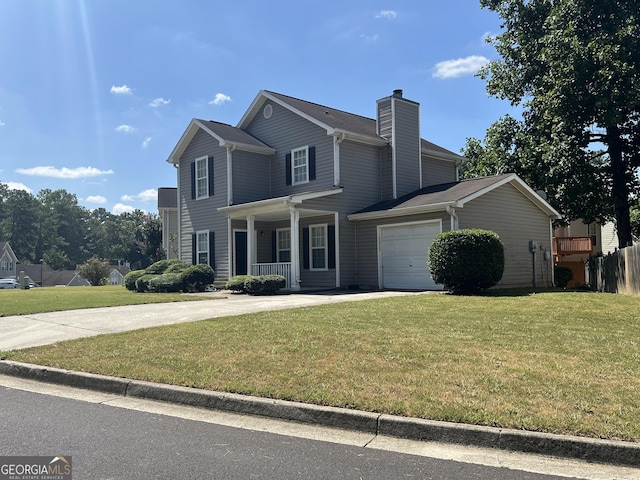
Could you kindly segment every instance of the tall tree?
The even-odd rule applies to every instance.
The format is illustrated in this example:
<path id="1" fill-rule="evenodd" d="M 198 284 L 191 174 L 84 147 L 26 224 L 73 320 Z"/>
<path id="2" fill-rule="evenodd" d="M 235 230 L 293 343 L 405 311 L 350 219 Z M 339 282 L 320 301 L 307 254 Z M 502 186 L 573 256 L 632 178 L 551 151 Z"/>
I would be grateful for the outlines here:
<path id="1" fill-rule="evenodd" d="M 481 6 L 497 13 L 502 20 L 502 32 L 490 40 L 502 58 L 489 63 L 479 74 L 486 80 L 489 93 L 524 107 L 523 131 L 534 137 L 531 142 L 543 150 L 548 169 L 559 165 L 560 171 L 573 172 L 573 167 L 566 167 L 576 161 L 583 171 L 599 165 L 610 188 L 610 202 L 613 208 L 620 246 L 629 245 L 632 240 L 629 210 L 631 197 L 638 184 L 635 171 L 640 165 L 640 0 L 480 0 Z M 594 184 L 581 184 L 577 190 L 586 195 Z"/>

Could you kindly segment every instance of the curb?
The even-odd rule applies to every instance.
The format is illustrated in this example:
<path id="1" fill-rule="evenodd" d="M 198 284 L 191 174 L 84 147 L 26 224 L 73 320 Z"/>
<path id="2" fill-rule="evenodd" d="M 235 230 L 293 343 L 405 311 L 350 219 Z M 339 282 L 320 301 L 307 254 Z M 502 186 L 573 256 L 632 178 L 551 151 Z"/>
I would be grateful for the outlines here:
<path id="1" fill-rule="evenodd" d="M 125 379 L 9 361 L 0 361 L 0 374 L 131 397 L 155 400 L 241 414 L 265 417 L 368 433 L 374 436 L 382 435 L 414 440 L 459 444 L 487 448 L 568 458 L 620 466 L 640 467 L 640 443 L 604 440 L 542 433 L 410 418 L 346 409 L 218 392 Z"/>

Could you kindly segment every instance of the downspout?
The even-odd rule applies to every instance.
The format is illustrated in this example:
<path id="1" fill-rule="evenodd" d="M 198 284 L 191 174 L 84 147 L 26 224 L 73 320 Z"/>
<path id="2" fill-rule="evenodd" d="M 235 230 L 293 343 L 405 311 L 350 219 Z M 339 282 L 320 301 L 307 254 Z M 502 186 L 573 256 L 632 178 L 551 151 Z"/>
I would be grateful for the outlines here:
<path id="1" fill-rule="evenodd" d="M 341 165 L 340 164 L 340 145 L 345 139 L 345 133 L 341 133 L 340 136 L 334 135 L 334 185 L 335 187 L 339 186 L 341 181 L 340 174 Z"/>
<path id="2" fill-rule="evenodd" d="M 178 251 L 177 255 L 179 260 L 182 260 L 182 238 L 181 231 L 182 233 L 181 215 L 182 207 L 181 209 L 180 182 L 180 177 L 179 164 L 173 164 L 176 170 L 177 186 L 177 219 Z"/>
<path id="3" fill-rule="evenodd" d="M 450 230 L 453 231 L 458 230 L 458 217 L 455 208 L 455 206 L 449 205 L 446 208 L 447 213 L 450 215 L 450 219 L 451 223 L 450 226 Z"/>

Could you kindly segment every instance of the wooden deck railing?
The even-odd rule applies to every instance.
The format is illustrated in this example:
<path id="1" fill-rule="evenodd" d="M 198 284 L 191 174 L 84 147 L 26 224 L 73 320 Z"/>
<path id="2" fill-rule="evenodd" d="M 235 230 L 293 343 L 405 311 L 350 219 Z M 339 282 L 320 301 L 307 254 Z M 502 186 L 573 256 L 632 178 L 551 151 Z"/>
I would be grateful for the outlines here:
<path id="1" fill-rule="evenodd" d="M 554 255 L 588 254 L 592 254 L 592 241 L 591 237 L 553 237 L 553 247 Z"/>

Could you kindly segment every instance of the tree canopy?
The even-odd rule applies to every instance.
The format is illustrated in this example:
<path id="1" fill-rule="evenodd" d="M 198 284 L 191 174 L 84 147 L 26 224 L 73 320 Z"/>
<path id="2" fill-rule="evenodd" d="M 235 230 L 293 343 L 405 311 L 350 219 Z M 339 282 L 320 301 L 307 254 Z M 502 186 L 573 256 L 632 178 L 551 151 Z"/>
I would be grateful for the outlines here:
<path id="1" fill-rule="evenodd" d="M 20 263 L 39 263 L 41 259 L 56 270 L 67 268 L 72 269 L 94 257 L 114 261 L 128 261 L 134 269 L 144 268 L 162 258 L 164 254 L 161 248 L 161 222 L 158 215 L 137 210 L 115 215 L 102 208 L 88 210 L 78 204 L 76 196 L 64 190 L 42 189 L 36 196 L 26 191 L 9 189 L 6 184 L 0 183 L 0 240 L 9 242 Z"/>
<path id="2" fill-rule="evenodd" d="M 569 218 L 598 219 L 602 222 L 615 217 L 620 245 L 625 246 L 631 243 L 630 205 L 638 186 L 636 170 L 640 165 L 640 0 L 480 0 L 481 6 L 497 13 L 501 19 L 502 32 L 490 39 L 501 58 L 490 62 L 479 74 L 486 80 L 488 93 L 523 107 L 523 119 L 518 121 L 504 117 L 490 128 L 484 147 L 477 141 L 468 141 L 465 151 L 477 165 L 469 166 L 468 175 L 476 174 L 489 164 L 530 175 L 534 187 L 552 191 L 551 197 Z"/>

